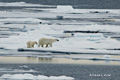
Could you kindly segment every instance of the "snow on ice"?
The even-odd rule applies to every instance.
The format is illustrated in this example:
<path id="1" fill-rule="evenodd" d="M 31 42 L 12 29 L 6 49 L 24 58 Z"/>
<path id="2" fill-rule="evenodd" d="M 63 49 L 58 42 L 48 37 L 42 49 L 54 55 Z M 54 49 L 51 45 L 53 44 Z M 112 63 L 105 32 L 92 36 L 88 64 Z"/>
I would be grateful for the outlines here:
<path id="1" fill-rule="evenodd" d="M 50 77 L 42 75 L 36 75 L 25 73 L 27 74 L 5 74 L 0 77 L 2 79 L 10 79 L 21 80 L 26 79 L 39 80 L 74 80 L 74 78 L 73 77 L 63 76 L 50 76 Z"/>
<path id="2" fill-rule="evenodd" d="M 46 5 L 34 4 L 23 2 L 13 2 L 9 3 L 5 2 L 7 3 L 0 2 L 0 6 L 17 6 L 26 7 L 24 6 L 29 7 L 27 6 L 38 7 L 36 6 L 41 7 L 52 7 L 50 5 Z"/>

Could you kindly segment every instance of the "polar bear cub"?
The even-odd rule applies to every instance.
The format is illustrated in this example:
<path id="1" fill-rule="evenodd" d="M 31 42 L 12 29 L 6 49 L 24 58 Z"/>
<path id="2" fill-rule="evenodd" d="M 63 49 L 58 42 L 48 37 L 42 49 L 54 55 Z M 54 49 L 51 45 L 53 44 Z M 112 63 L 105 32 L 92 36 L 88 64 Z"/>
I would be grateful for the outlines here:
<path id="1" fill-rule="evenodd" d="M 55 42 L 60 40 L 56 39 L 52 39 L 46 38 L 43 38 L 39 39 L 38 43 L 38 47 L 41 47 L 39 46 L 44 47 L 44 45 L 46 45 L 46 49 L 50 44 L 50 47 L 52 47 L 52 43 L 53 43 Z"/>
<path id="2" fill-rule="evenodd" d="M 38 43 L 35 41 L 29 41 L 25 44 L 27 44 L 27 48 L 34 48 L 34 45 Z"/>

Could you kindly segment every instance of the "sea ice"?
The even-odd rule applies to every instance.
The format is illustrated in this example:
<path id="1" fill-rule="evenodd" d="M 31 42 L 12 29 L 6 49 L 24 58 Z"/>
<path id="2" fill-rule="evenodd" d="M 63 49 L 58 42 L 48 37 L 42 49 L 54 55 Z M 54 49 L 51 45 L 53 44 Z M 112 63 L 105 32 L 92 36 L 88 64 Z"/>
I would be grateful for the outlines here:
<path id="1" fill-rule="evenodd" d="M 48 77 L 43 75 L 39 75 L 27 74 L 5 74 L 0 77 L 2 79 L 12 79 L 21 80 L 26 79 L 39 80 L 44 80 L 42 79 L 49 80 L 74 80 L 74 78 L 73 77 L 63 76 L 52 76 Z"/>

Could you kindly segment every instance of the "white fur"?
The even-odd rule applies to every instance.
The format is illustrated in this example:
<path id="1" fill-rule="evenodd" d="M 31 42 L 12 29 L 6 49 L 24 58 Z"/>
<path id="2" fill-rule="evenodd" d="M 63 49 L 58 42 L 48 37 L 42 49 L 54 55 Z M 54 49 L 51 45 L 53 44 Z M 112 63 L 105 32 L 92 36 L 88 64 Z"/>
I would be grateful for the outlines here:
<path id="1" fill-rule="evenodd" d="M 44 47 L 45 44 L 47 48 L 49 44 L 51 48 L 52 47 L 52 43 L 60 40 L 56 39 L 51 39 L 45 38 L 41 38 L 38 42 L 38 47 L 41 47 L 39 46 Z"/>
<path id="2" fill-rule="evenodd" d="M 27 48 L 34 48 L 34 45 L 38 43 L 35 41 L 29 41 L 25 44 L 27 44 Z"/>

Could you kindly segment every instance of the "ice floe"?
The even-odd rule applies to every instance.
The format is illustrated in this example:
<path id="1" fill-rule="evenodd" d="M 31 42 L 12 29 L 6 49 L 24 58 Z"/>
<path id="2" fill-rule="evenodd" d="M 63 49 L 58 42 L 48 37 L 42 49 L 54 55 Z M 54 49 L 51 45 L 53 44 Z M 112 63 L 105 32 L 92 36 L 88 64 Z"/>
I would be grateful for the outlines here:
<path id="1" fill-rule="evenodd" d="M 17 23 L 22 24 L 20 23 L 25 24 L 33 24 L 31 23 L 36 24 L 40 24 L 40 22 L 44 22 L 42 23 L 46 22 L 48 21 L 46 21 L 34 18 L 7 18 L 5 19 L 0 19 L 0 22 L 6 24 L 17 24 L 15 23 L 19 24 Z"/>
<path id="2" fill-rule="evenodd" d="M 119 16 L 119 13 L 116 13 L 120 11 L 118 10 L 117 9 L 115 14 L 111 13 L 112 11 L 114 12 L 114 10 L 110 10 L 90 9 L 75 9 L 70 5 L 58 5 L 56 9 L 46 12 L 40 12 L 34 13 L 36 12 L 32 12 L 10 11 L 0 11 L 0 17 L 1 17 L 0 21 L 1 27 L 18 27 L 21 29 L 23 29 L 23 32 L 19 32 L 18 31 L 19 35 L 14 35 L 7 38 L 1 38 L 0 41 L 1 46 L 0 47 L 2 47 L 6 49 L 11 49 L 26 48 L 26 42 L 30 40 L 34 40 L 37 41 L 41 38 L 57 38 L 61 41 L 54 43 L 53 42 L 53 47 L 45 48 L 38 48 L 36 44 L 34 49 L 39 50 L 53 50 L 77 52 L 85 52 L 98 53 L 98 52 L 105 53 L 103 52 L 110 53 L 119 53 L 119 51 L 107 50 L 110 49 L 119 48 L 120 46 L 119 44 L 120 42 L 115 39 L 111 38 L 109 34 L 106 38 L 103 33 L 88 33 L 90 34 L 84 33 L 74 33 L 74 36 L 69 35 L 64 33 L 65 30 L 69 30 L 72 31 L 76 30 L 87 31 L 96 31 L 116 33 L 120 33 L 120 29 L 119 25 L 104 25 L 99 24 L 96 22 L 92 22 L 92 20 L 98 21 L 101 20 L 105 19 L 114 18 L 114 16 Z M 32 5 L 33 7 L 33 4 L 29 4 L 24 2 L 18 2 L 14 3 L 0 3 L 2 7 L 3 5 L 8 6 L 12 5 L 15 6 L 19 5 L 17 6 L 27 5 L 25 6 Z M 101 12 L 103 13 L 101 14 L 94 14 L 89 12 L 92 11 L 96 11 Z M 59 20 L 60 19 L 56 19 L 56 16 L 63 16 L 63 19 Z M 83 13 L 81 14 L 73 14 L 71 13 L 76 13 Z M 107 12 L 105 11 L 110 11 L 107 13 L 102 14 L 104 13 L 102 12 Z M 40 22 L 45 23 L 47 24 L 40 24 Z M 74 24 L 79 24 L 77 25 L 72 25 Z M 91 49 L 96 49 L 94 50 L 89 50 Z M 26 28 L 25 25 L 27 26 L 27 30 Z M 34 4 L 35 6 L 37 5 L 35 4 Z M 47 23 L 48 21 L 49 23 L 49 24 Z M 89 25 L 86 24 L 89 23 Z M 69 14 L 67 13 L 70 12 Z M 87 23 L 86 21 L 87 19 Z"/>
<path id="3" fill-rule="evenodd" d="M 34 4 L 23 2 L 13 2 L 9 3 L 5 2 L 7 3 L 1 2 L 0 1 L 0 6 L 17 6 L 15 7 L 19 6 L 23 7 L 27 6 L 25 7 L 29 6 L 36 7 L 36 6 L 41 7 L 52 7 L 52 4 L 51 6 L 49 5 L 44 5 L 38 4 Z"/>
<path id="4" fill-rule="evenodd" d="M 32 69 L 26 70 L 22 69 L 18 69 L 6 68 L 8 69 L 4 68 L 0 68 L 0 72 L 4 72 L 13 73 L 23 72 L 21 73 L 25 72 L 29 72 L 27 73 L 32 72 L 38 72 Z"/>
<path id="5" fill-rule="evenodd" d="M 89 48 L 93 48 L 98 49 L 93 51 L 99 51 L 97 52 L 102 51 L 108 51 L 108 52 L 110 51 L 105 49 L 109 49 L 118 48 L 120 47 L 119 43 L 120 42 L 114 39 L 108 38 L 106 38 L 102 35 L 104 34 L 99 33 L 93 34 L 77 33 L 79 34 L 74 34 L 74 36 L 70 38 L 61 39 L 63 38 L 57 38 L 61 41 L 54 43 L 53 42 L 53 47 L 51 48 L 47 48 L 45 49 L 47 50 L 61 50 L 65 51 L 69 50 L 70 51 L 87 52 L 85 51 L 89 52 L 89 49 L 88 51 L 85 49 Z M 48 26 L 50 25 L 37 25 L 35 30 L 31 31 L 27 31 L 26 33 L 22 33 L 18 36 L 11 36 L 8 38 L 4 38 L 0 39 L 1 46 L 5 48 L 11 49 L 26 48 L 26 42 L 30 40 L 34 40 L 37 41 L 41 38 L 43 37 L 46 38 L 56 38 L 56 37 L 48 35 L 45 34 L 62 34 L 63 32 L 63 30 L 65 30 L 65 27 L 54 25 Z M 80 27 L 76 26 L 80 29 L 85 29 L 89 30 L 89 29 L 93 30 L 88 26 L 88 28 L 86 27 L 82 28 L 84 27 Z M 39 48 L 36 46 L 38 45 L 35 45 L 35 49 L 44 49 L 46 48 Z M 67 29 L 72 29 L 72 28 L 75 29 L 72 27 L 70 28 L 66 28 Z M 107 29 L 112 28 L 110 27 L 109 28 L 105 28 L 103 29 Z M 100 29 L 101 25 L 100 27 L 97 28 Z M 116 31 L 118 29 L 117 27 Z M 95 28 L 97 29 L 96 26 Z M 30 27 L 29 25 L 28 27 Z M 111 30 L 113 29 L 109 29 Z M 62 30 L 59 30 L 60 29 Z"/>
<path id="6" fill-rule="evenodd" d="M 27 74 L 5 74 L 0 77 L 2 79 L 10 79 L 21 80 L 25 79 L 36 80 L 74 80 L 74 78 L 73 77 L 63 76 L 50 76 L 50 77 L 43 75 L 36 75 L 25 73 Z"/>

